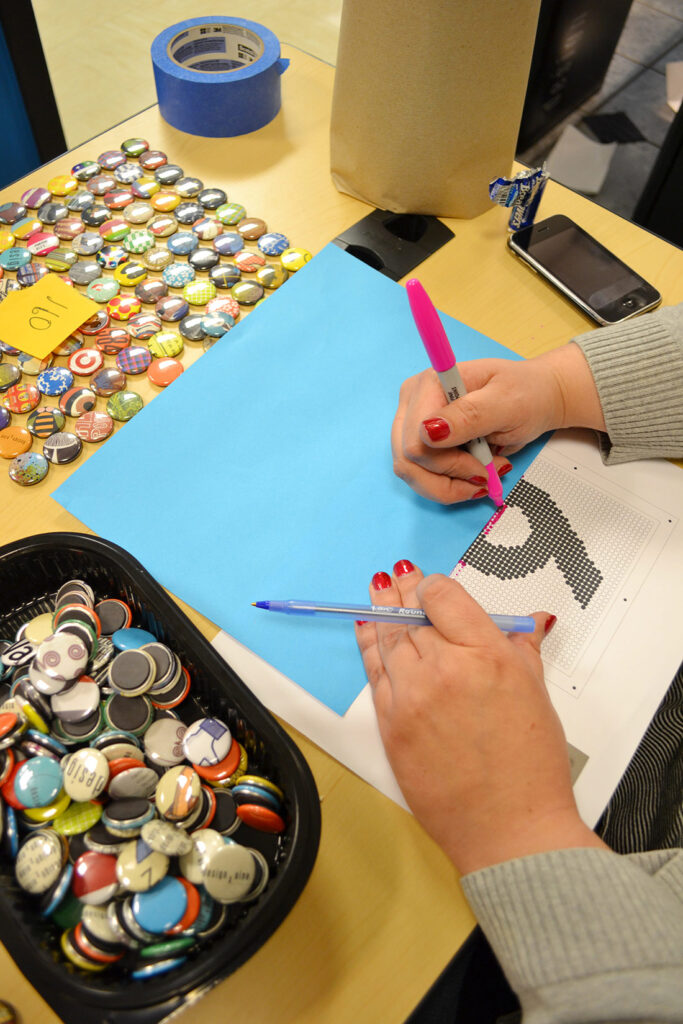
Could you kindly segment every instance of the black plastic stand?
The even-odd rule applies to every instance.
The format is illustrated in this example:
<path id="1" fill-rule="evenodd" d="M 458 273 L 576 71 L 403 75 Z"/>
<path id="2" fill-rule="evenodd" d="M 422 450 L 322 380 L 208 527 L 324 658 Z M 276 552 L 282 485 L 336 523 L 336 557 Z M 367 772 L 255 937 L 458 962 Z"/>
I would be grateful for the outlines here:
<path id="1" fill-rule="evenodd" d="M 388 211 L 375 210 L 333 239 L 334 243 L 352 255 L 395 281 L 403 277 L 454 237 L 454 233 L 436 217 L 419 214 L 399 214 Z"/>

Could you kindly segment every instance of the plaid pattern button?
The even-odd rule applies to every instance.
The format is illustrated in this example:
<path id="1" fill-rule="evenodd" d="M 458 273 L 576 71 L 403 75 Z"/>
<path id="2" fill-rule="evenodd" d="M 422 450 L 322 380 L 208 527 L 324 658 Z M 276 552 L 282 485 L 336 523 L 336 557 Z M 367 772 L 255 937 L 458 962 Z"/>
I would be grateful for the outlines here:
<path id="1" fill-rule="evenodd" d="M 145 372 L 153 359 L 149 350 L 142 346 L 131 346 L 121 351 L 116 357 L 116 363 L 119 369 L 128 374 L 135 375 Z"/>

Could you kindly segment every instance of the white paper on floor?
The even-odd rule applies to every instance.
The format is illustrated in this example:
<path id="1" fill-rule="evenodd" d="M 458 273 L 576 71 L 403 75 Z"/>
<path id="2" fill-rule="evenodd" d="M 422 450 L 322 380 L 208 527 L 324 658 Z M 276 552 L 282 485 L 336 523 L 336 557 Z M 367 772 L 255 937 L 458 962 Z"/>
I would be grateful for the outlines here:
<path id="1" fill-rule="evenodd" d="M 587 195 L 595 195 L 600 191 L 607 175 L 612 158 L 617 147 L 616 143 L 603 144 L 590 139 L 575 127 L 570 125 L 565 128 L 548 157 L 546 163 L 550 177 L 561 184 Z"/>

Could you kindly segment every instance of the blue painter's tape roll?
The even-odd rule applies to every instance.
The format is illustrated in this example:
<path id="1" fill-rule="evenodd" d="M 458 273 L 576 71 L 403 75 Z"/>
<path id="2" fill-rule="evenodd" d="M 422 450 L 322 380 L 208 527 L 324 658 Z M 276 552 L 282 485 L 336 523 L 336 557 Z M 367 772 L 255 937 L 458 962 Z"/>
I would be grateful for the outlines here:
<path id="1" fill-rule="evenodd" d="M 280 56 L 280 42 L 272 32 L 260 24 L 236 17 L 209 16 L 178 23 L 161 32 L 152 42 L 151 53 L 160 111 L 164 119 L 175 128 L 191 134 L 209 137 L 231 137 L 255 131 L 270 122 L 278 113 L 281 103 L 280 77 L 289 64 L 289 60 Z"/>

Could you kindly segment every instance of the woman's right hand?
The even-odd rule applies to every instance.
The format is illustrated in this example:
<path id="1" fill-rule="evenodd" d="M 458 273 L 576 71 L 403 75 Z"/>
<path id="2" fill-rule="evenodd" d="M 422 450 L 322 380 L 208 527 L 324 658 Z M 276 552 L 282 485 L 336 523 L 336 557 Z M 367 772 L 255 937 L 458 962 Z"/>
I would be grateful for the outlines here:
<path id="1" fill-rule="evenodd" d="M 571 426 L 584 426 L 605 430 L 600 403 L 590 370 L 579 346 L 570 344 L 531 360 L 482 359 L 457 364 L 468 393 L 453 403 L 447 403 L 436 373 L 431 369 L 408 379 L 402 385 L 391 437 L 395 473 L 421 495 L 443 504 L 450 504 L 486 494 L 486 468 L 462 446 L 476 437 L 485 437 L 492 448 L 496 469 L 501 476 L 511 468 L 508 457 L 548 430 Z"/>

